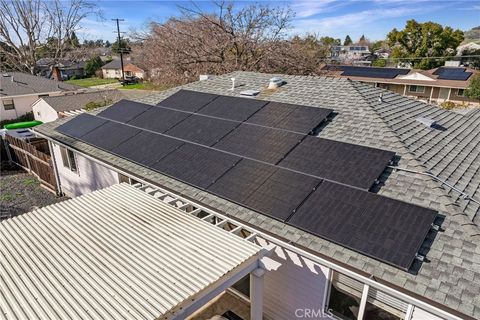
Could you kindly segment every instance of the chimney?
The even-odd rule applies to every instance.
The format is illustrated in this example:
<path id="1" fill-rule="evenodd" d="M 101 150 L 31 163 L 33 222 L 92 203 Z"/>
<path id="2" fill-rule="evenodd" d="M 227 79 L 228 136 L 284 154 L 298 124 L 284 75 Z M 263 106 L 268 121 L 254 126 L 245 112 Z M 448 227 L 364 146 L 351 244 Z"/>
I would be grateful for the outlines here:
<path id="1" fill-rule="evenodd" d="M 52 75 L 54 79 L 54 80 L 59 81 L 61 81 L 61 73 L 58 67 L 57 66 L 53 66 L 55 67 L 52 67 Z"/>

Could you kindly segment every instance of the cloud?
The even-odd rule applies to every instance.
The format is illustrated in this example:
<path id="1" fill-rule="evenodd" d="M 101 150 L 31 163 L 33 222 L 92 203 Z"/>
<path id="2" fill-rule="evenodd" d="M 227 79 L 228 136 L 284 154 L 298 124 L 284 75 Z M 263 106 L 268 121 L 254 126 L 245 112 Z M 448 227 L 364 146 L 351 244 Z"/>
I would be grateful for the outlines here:
<path id="1" fill-rule="evenodd" d="M 305 18 L 309 17 L 325 12 L 333 10 L 333 6 L 338 0 L 326 0 L 310 1 L 294 1 L 291 6 L 297 17 L 301 18 Z"/>

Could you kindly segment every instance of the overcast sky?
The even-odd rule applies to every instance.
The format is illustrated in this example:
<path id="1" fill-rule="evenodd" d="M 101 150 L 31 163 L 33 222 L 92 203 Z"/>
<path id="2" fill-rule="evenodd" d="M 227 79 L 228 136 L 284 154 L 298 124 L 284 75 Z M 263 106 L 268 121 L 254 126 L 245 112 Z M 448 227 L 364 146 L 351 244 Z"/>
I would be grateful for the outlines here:
<path id="1" fill-rule="evenodd" d="M 296 14 L 290 34 L 301 34 L 310 33 L 344 39 L 348 33 L 354 41 L 363 34 L 371 40 L 384 39 L 387 33 L 395 27 L 401 29 L 407 20 L 414 19 L 421 22 L 432 21 L 463 30 L 468 30 L 476 26 L 480 26 L 480 1 L 469 0 L 327 0 L 307 1 L 300 0 L 296 1 L 262 1 L 271 5 L 289 5 Z M 101 21 L 91 18 L 83 21 L 83 31 L 78 33 L 81 38 L 94 39 L 100 38 L 112 41 L 115 37 L 115 25 L 111 18 L 121 18 L 125 19 L 121 26 L 124 31 L 128 31 L 134 28 L 143 28 L 149 20 L 164 21 L 171 17 L 179 14 L 178 5 L 187 6 L 191 5 L 191 1 L 128 1 L 124 0 L 110 1 L 100 0 L 98 3 L 103 12 L 105 20 Z M 206 11 L 212 10 L 213 6 L 210 1 L 196 1 Z M 237 6 L 248 5 L 249 1 L 236 1 Z"/>

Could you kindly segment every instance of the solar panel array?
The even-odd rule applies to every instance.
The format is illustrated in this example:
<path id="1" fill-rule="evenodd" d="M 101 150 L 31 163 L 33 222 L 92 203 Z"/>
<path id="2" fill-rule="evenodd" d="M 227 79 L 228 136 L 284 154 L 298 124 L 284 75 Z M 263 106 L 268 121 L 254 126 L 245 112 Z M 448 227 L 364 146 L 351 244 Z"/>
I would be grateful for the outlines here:
<path id="1" fill-rule="evenodd" d="M 465 81 L 474 73 L 470 72 L 466 72 L 466 68 L 450 67 L 439 67 L 433 74 L 438 75 L 438 79 L 448 80 L 452 80 Z"/>
<path id="2" fill-rule="evenodd" d="M 405 75 L 409 73 L 410 69 L 391 68 L 375 67 L 348 66 L 325 66 L 324 69 L 334 71 L 338 70 L 343 71 L 342 75 L 347 76 L 365 77 L 380 78 L 390 78 L 392 79 L 399 75 Z"/>
<path id="3" fill-rule="evenodd" d="M 433 218 L 423 213 L 426 209 L 378 196 L 368 191 L 393 156 L 392 152 L 308 136 L 328 114 L 330 110 L 241 98 L 225 97 L 186 91 L 181 91 L 155 106 L 125 101 L 115 104 L 96 115 L 82 114 L 60 126 L 56 130 L 139 164 L 268 216 L 407 270 L 418 250 L 415 246 L 423 241 Z M 405 247 L 405 253 L 393 253 L 388 241 L 392 237 L 397 241 L 397 247 Z M 345 222 L 353 232 L 354 240 L 344 238 L 335 231 L 343 232 Z M 323 190 L 329 193 L 332 188 L 338 191 L 336 201 L 322 198 Z M 400 218 L 404 236 L 397 239 L 391 232 L 398 232 L 397 222 Z M 378 222 L 382 224 L 383 231 L 371 229 Z M 381 234 L 377 240 L 370 236 L 372 230 Z M 368 228 L 352 226 L 359 221 Z M 343 221 L 335 216 L 337 211 L 344 217 Z M 232 107 L 232 114 L 226 112 Z M 413 215 L 419 219 L 409 218 Z"/>

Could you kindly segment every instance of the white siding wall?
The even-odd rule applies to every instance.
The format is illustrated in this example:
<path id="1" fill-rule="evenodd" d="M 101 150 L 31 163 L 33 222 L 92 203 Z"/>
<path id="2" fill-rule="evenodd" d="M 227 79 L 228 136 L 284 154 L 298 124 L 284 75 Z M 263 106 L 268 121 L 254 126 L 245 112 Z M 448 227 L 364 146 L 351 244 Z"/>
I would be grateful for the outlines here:
<path id="1" fill-rule="evenodd" d="M 324 308 L 325 288 L 328 282 L 327 279 L 328 269 L 303 257 L 279 247 L 277 247 L 274 254 L 267 259 L 266 267 L 268 271 L 265 275 L 264 310 L 265 318 L 270 320 L 285 320 L 306 318 L 311 319 L 331 319 L 328 317 L 322 317 L 321 315 Z"/>
<path id="2" fill-rule="evenodd" d="M 415 308 L 412 316 L 411 320 L 443 320 L 442 318 L 438 317 L 427 312 L 419 308 Z"/>
<path id="3" fill-rule="evenodd" d="M 13 97 L 9 98 L 5 97 L 5 99 L 13 99 L 15 107 L 15 110 L 5 110 L 3 106 L 3 100 L 0 106 L 0 120 L 6 120 L 15 119 L 31 111 L 32 111 L 32 105 L 39 97 L 35 95 L 36 96 L 31 96 Z"/>
<path id="4" fill-rule="evenodd" d="M 73 172 L 68 168 L 64 167 L 63 164 L 59 146 L 53 143 L 53 151 L 58 170 L 59 177 L 62 190 L 67 196 L 73 197 L 77 196 L 110 186 L 119 182 L 117 173 L 86 158 L 75 152 L 78 171 L 78 173 Z"/>
<path id="5" fill-rule="evenodd" d="M 46 102 L 42 99 L 41 99 L 34 103 L 33 107 L 32 107 L 35 119 L 41 121 L 45 123 L 49 122 L 54 121 L 59 118 L 58 117 L 58 113 Z"/>

